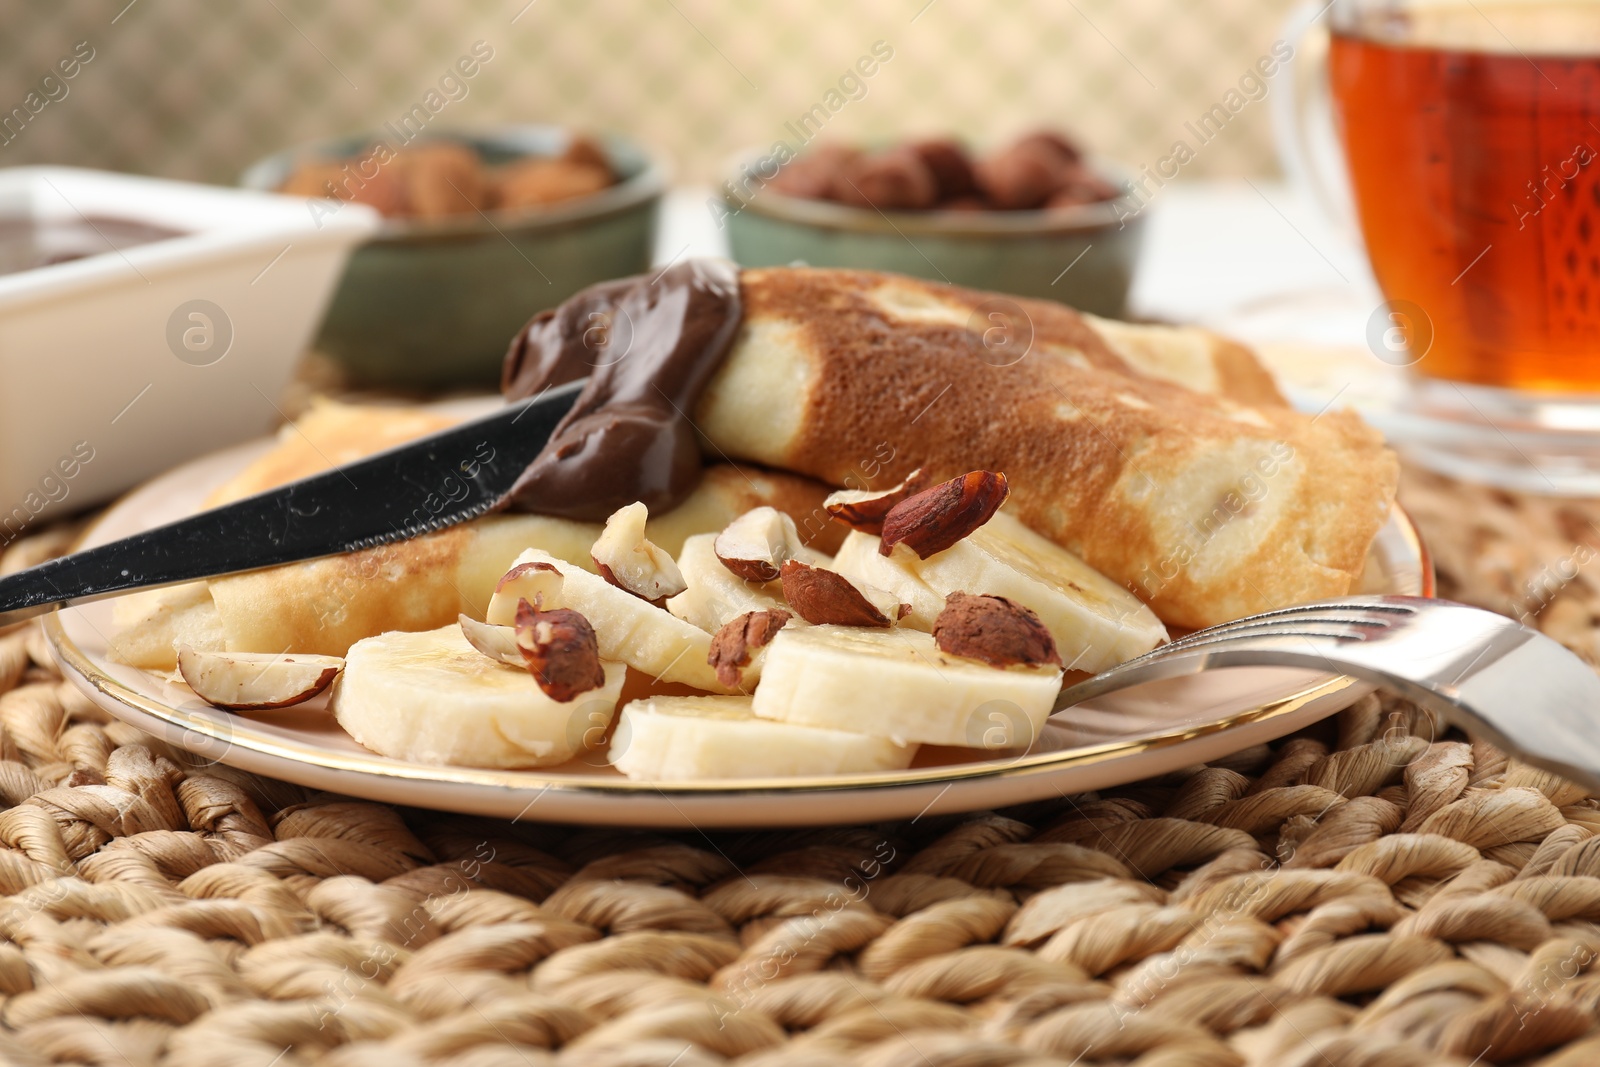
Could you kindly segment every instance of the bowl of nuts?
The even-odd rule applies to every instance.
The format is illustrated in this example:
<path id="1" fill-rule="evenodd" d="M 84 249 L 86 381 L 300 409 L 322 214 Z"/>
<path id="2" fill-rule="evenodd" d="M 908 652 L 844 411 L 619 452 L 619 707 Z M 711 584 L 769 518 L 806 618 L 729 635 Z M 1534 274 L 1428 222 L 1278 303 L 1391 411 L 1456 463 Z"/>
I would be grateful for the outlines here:
<path id="1" fill-rule="evenodd" d="M 412 134 L 391 125 L 379 133 L 339 138 L 298 147 L 260 161 L 243 174 L 242 185 L 305 197 L 308 211 L 320 224 L 350 203 L 368 204 L 384 215 L 377 235 L 355 251 L 314 346 L 358 383 L 426 388 L 446 385 L 497 384 L 507 342 L 533 314 L 596 282 L 643 272 L 650 266 L 659 203 L 666 181 L 663 168 L 622 137 L 578 135 L 560 127 L 531 125 L 500 128 L 488 133 Z"/>
<path id="2" fill-rule="evenodd" d="M 782 142 L 767 154 L 741 156 L 722 189 L 718 223 L 726 227 L 733 256 L 743 266 L 807 265 L 892 271 L 965 286 L 1058 300 L 1089 312 L 1114 317 L 1123 314 L 1142 237 L 1143 217 L 1122 170 L 1087 156 L 1071 139 L 1052 131 L 1040 131 L 978 155 L 951 138 L 924 139 L 870 148 L 820 143 L 793 154 Z"/>

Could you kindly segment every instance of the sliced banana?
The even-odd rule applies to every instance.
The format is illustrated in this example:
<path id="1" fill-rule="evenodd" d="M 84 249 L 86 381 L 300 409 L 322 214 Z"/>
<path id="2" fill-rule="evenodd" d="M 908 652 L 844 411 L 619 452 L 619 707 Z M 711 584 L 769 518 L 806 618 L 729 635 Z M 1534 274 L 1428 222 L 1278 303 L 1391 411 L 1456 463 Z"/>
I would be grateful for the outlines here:
<path id="1" fill-rule="evenodd" d="M 1154 613 L 1126 589 L 1003 511 L 962 541 L 923 560 L 899 548 L 883 562 L 902 565 L 940 598 L 957 591 L 1005 597 L 1033 610 L 1051 632 L 1067 668 L 1097 673 L 1139 655 L 1168 640 L 1166 630 Z"/>
<path id="2" fill-rule="evenodd" d="M 846 538 L 834 559 L 833 568 L 860 587 L 870 587 L 885 590 L 900 602 L 910 606 L 911 611 L 899 621 L 899 625 L 929 632 L 944 604 L 944 598 L 919 577 L 911 567 L 917 560 L 915 553 L 907 546 L 897 544 L 889 557 L 880 555 L 880 538 L 875 535 L 853 530 Z"/>
<path id="3" fill-rule="evenodd" d="M 733 692 L 719 683 L 707 660 L 711 634 L 594 575 L 534 548 L 519 555 L 490 602 L 485 619 L 494 625 L 513 625 L 518 599 L 526 598 L 533 602 L 536 593 L 544 609 L 571 608 L 586 616 L 596 634 L 602 659 L 620 661 L 661 681 L 682 683 L 713 694 Z"/>
<path id="4" fill-rule="evenodd" d="M 412 762 L 487 767 L 541 767 L 563 763 L 582 750 L 598 746 L 613 715 L 627 671 L 622 663 L 604 663 L 605 685 L 561 704 L 542 693 L 529 671 L 495 662 L 471 645 L 455 623 L 436 630 L 417 633 L 392 632 L 359 641 L 351 646 L 331 704 L 337 720 L 358 742 L 383 755 Z"/>
<path id="5" fill-rule="evenodd" d="M 780 581 L 756 582 L 738 577 L 721 562 L 714 551 L 717 534 L 698 534 L 686 539 L 677 561 L 686 585 L 685 591 L 667 600 L 665 606 L 672 615 L 712 634 L 730 620 L 751 611 L 763 611 L 784 606 Z"/>
<path id="6" fill-rule="evenodd" d="M 1022 748 L 1030 743 L 1049 716 L 1059 690 L 1062 671 L 1053 667 L 1018 667 L 1000 669 L 942 653 L 929 633 L 901 628 L 877 629 L 823 625 L 781 630 L 768 646 L 761 681 L 751 702 L 754 715 L 793 724 L 833 729 L 893 740 L 992 749 Z"/>
<path id="7" fill-rule="evenodd" d="M 663 781 L 814 776 L 905 769 L 915 754 L 916 746 L 839 730 L 796 725 L 757 718 L 751 711 L 751 698 L 720 696 L 697 697 L 655 696 L 624 705 L 610 747 L 608 759 L 631 779 Z"/>

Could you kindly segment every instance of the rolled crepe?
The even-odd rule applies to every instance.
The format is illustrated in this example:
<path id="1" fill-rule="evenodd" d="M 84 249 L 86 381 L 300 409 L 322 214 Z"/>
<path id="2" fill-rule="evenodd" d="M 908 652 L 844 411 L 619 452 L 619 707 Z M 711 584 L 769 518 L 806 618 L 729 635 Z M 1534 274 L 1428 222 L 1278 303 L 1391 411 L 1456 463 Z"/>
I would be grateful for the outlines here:
<path id="1" fill-rule="evenodd" d="M 532 546 L 592 571 L 591 547 L 602 526 L 539 515 L 501 513 L 390 545 L 120 598 L 114 620 L 123 628 L 111 641 L 112 658 L 147 669 L 174 669 L 174 642 L 233 651 L 343 655 L 355 641 L 390 630 L 423 631 L 447 625 L 462 612 L 481 618 L 498 580 L 520 552 Z M 231 501 L 410 440 L 458 421 L 426 409 L 347 405 L 322 400 L 294 425 L 283 428 L 276 446 L 211 493 L 208 506 Z M 689 535 L 718 530 L 748 509 L 769 504 L 804 520 L 814 548 L 836 550 L 844 530 L 828 522 L 820 504 L 828 489 L 817 482 L 791 474 L 723 463 L 709 467 L 698 488 L 677 508 L 649 518 L 647 537 L 675 556 Z"/>
<path id="2" fill-rule="evenodd" d="M 446 626 L 462 612 L 481 620 L 497 582 L 521 552 L 534 546 L 577 566 L 594 570 L 590 552 L 602 526 L 547 516 L 510 514 L 489 516 L 412 539 L 352 553 L 261 570 L 211 581 L 210 588 L 228 650 L 342 655 L 357 640 L 391 630 L 420 631 Z M 801 513 L 820 506 L 826 488 L 797 476 L 720 464 L 708 469 L 698 488 L 678 508 L 651 519 L 645 532 L 652 541 L 675 556 L 689 534 L 719 530 L 744 511 L 766 504 Z"/>
<path id="3" fill-rule="evenodd" d="M 941 480 L 978 468 L 1005 472 L 1011 483 L 1010 509 L 1022 520 L 1142 597 L 1170 625 L 1200 628 L 1252 613 L 1350 592 L 1394 498 L 1398 468 L 1379 435 L 1349 411 L 1334 410 L 1313 418 L 1289 409 L 1248 351 L 1199 331 L 1109 323 L 1049 302 L 1004 297 L 872 272 L 781 268 L 744 271 L 741 280 L 746 319 L 731 352 L 697 408 L 696 423 L 715 451 L 855 488 L 889 486 L 920 465 Z"/>
<path id="4" fill-rule="evenodd" d="M 460 423 L 461 416 L 414 405 L 368 405 L 343 403 L 319 396 L 313 398 L 307 410 L 297 420 L 278 429 L 276 444 L 207 495 L 206 507 L 217 507 L 311 475 L 341 466 Z"/>

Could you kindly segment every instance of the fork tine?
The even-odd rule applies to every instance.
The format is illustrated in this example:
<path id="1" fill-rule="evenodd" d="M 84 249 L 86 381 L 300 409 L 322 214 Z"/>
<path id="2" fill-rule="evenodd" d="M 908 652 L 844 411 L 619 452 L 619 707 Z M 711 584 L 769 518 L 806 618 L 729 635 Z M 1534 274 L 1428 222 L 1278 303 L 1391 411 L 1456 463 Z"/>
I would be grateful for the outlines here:
<path id="1" fill-rule="evenodd" d="M 1372 625 L 1364 621 L 1331 617 L 1311 617 L 1295 619 L 1264 619 L 1198 631 L 1174 640 L 1162 648 L 1175 649 L 1224 638 L 1295 631 L 1300 630 L 1335 637 L 1358 637 Z"/>
<path id="2" fill-rule="evenodd" d="M 1407 616 L 1416 614 L 1420 605 L 1433 605 L 1440 601 L 1421 598 L 1398 596 L 1352 596 L 1272 609 L 1234 622 L 1246 621 L 1253 619 L 1276 618 L 1322 612 L 1332 610 L 1356 611 L 1379 615 Z M 1233 623 L 1220 624 L 1225 626 Z"/>
<path id="3" fill-rule="evenodd" d="M 1315 619 L 1342 622 L 1360 622 L 1367 625 L 1387 627 L 1398 623 L 1415 614 L 1415 609 L 1408 604 L 1394 605 L 1369 604 L 1362 601 L 1378 598 L 1350 598 L 1345 601 L 1327 601 L 1266 612 L 1210 627 L 1194 633 L 1224 633 L 1240 628 Z"/>
<path id="4" fill-rule="evenodd" d="M 1362 639 L 1371 631 L 1389 629 L 1406 616 L 1373 614 L 1354 610 L 1344 614 L 1334 614 L 1331 609 L 1338 605 L 1327 605 L 1317 613 L 1273 613 L 1254 616 L 1198 631 L 1177 639 L 1147 655 L 1213 642 L 1220 637 L 1257 634 L 1291 633 L 1301 629 L 1313 636 L 1320 635 L 1350 639 Z"/>
<path id="5" fill-rule="evenodd" d="M 1214 645 L 1225 642 L 1235 642 L 1260 637 L 1294 637 L 1317 638 L 1341 641 L 1356 641 L 1365 639 L 1363 632 L 1353 626 L 1344 626 L 1334 623 L 1319 627 L 1314 624 L 1284 623 L 1274 622 L 1257 627 L 1243 628 L 1223 634 L 1198 633 L 1157 650 L 1152 655 L 1165 651 L 1179 651 Z"/>

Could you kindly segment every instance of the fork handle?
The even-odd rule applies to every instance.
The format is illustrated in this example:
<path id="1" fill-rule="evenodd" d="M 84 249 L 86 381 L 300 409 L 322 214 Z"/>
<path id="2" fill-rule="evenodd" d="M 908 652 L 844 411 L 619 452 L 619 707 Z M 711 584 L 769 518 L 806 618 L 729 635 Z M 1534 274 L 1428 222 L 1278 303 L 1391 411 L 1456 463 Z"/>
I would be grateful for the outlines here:
<path id="1" fill-rule="evenodd" d="M 1128 687 L 1217 668 L 1292 665 L 1370 681 L 1435 712 L 1470 735 L 1480 736 L 1529 763 L 1550 770 L 1600 796 L 1600 676 L 1582 659 L 1546 635 L 1499 614 L 1450 601 L 1396 596 L 1367 596 L 1325 601 L 1255 616 L 1195 633 L 1062 691 L 1056 711 Z"/>

